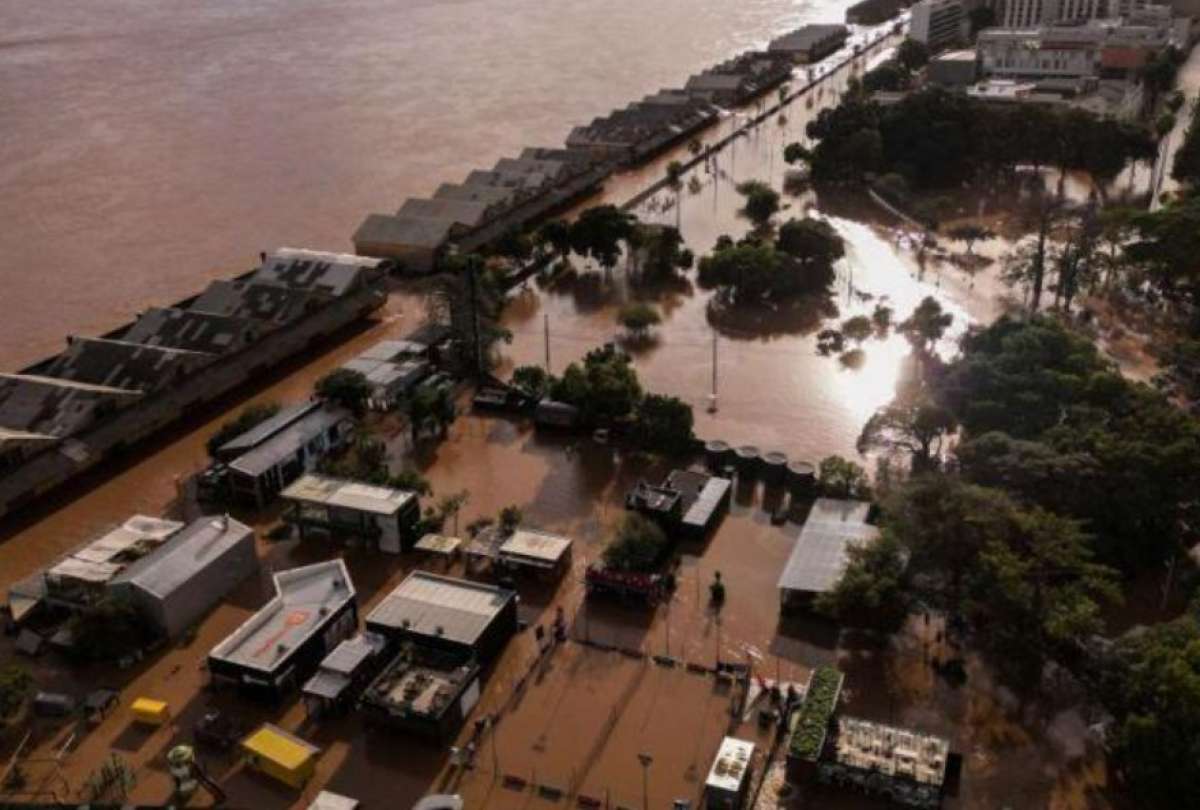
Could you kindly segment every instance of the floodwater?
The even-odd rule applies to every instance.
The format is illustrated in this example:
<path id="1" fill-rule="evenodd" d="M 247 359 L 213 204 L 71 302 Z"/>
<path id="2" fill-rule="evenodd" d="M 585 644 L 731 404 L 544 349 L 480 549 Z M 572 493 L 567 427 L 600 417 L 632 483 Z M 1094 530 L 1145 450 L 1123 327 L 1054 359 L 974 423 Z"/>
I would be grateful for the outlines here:
<path id="1" fill-rule="evenodd" d="M 847 0 L 555 0 L 250 0 L 233 4 L 197 0 L 117 0 L 102 2 L 4 0 L 0 5 L 0 258 L 0 368 L 14 368 L 58 350 L 66 335 L 104 332 L 149 306 L 179 300 L 213 278 L 244 270 L 262 250 L 287 245 L 349 251 L 351 234 L 366 212 L 395 210 L 407 196 L 419 196 L 529 145 L 560 146 L 570 128 L 663 86 L 679 86 L 691 73 L 804 22 L 841 21 Z"/>
<path id="2" fill-rule="evenodd" d="M 90 186 L 91 201 L 112 221 L 70 224 L 71 200 L 48 192 L 52 210 L 87 239 L 50 239 L 26 256 L 19 279 L 63 306 L 52 318 L 15 305 L 31 323 L 0 339 L 3 350 L 25 360 L 59 340 L 59 330 L 102 328 L 130 311 L 189 291 L 260 246 L 291 241 L 338 249 L 365 208 L 384 208 L 532 140 L 652 89 L 802 19 L 840 16 L 840 11 L 781 3 L 606 4 L 603 14 L 580 0 L 548 8 L 487 6 L 492 25 L 471 27 L 484 13 L 469 1 L 423 5 L 361 4 L 255 5 L 251 11 L 178 6 L 168 26 L 149 3 L 102 37 L 89 28 L 89 10 L 38 5 L 0 58 L 32 65 L 58 49 L 96 111 L 126 96 L 140 100 L 125 111 L 130 128 L 86 148 L 25 139 L 25 150 L 49 156 L 5 163 L 6 182 L 46 180 L 94 164 L 109 173 Z M 496 774 L 511 771 L 637 806 L 641 791 L 637 751 L 654 755 L 646 790 L 656 805 L 697 792 L 724 729 L 758 738 L 755 728 L 724 721 L 728 699 L 703 678 L 568 644 L 539 667 L 523 700 L 512 700 L 517 682 L 537 659 L 531 634 L 517 636 L 493 669 L 477 713 L 500 712 L 495 758 L 485 742 L 476 773 L 447 770 L 445 753 L 403 737 L 367 734 L 354 716 L 315 726 L 295 699 L 275 708 L 201 691 L 203 656 L 268 597 L 268 571 L 327 557 L 329 547 L 264 539 L 278 513 L 253 514 L 265 569 L 221 604 L 190 639 L 122 674 L 106 664 L 76 673 L 47 657 L 36 665 L 42 686 L 80 692 L 97 683 L 123 684 L 121 708 L 75 741 L 61 766 L 32 768 L 34 781 L 52 790 L 62 775 L 76 791 L 101 758 L 114 751 L 139 770 L 135 800 L 166 802 L 170 785 L 162 757 L 211 705 L 235 711 L 248 722 L 270 719 L 323 747 L 316 777 L 300 794 L 271 785 L 227 757 L 204 763 L 238 807 L 304 806 L 323 785 L 374 806 L 403 806 L 430 789 L 455 788 L 481 806 L 529 806 L 533 795 L 498 793 Z M 837 662 L 848 672 L 848 699 L 855 712 L 947 733 L 971 759 L 960 807 L 1038 806 L 1078 774 L 1081 752 L 1028 719 L 975 669 L 969 689 L 954 690 L 932 679 L 920 635 L 902 638 L 891 650 L 841 649 L 827 627 L 780 624 L 774 585 L 800 527 L 768 520 L 781 493 L 741 486 L 722 528 L 707 543 L 680 547 L 679 588 L 670 604 L 648 613 L 583 603 L 582 568 L 600 554 L 632 483 L 664 475 L 602 447 L 540 437 L 525 423 L 468 415 L 455 422 L 444 442 L 412 448 L 402 430 L 386 433 L 393 459 L 422 468 L 438 495 L 468 490 L 461 525 L 517 503 L 530 523 L 576 539 L 575 568 L 554 592 L 522 587 L 522 619 L 543 624 L 563 605 L 574 636 L 712 666 L 716 660 L 749 662 L 762 675 L 800 681 L 814 665 Z M 814 204 L 848 241 L 836 291 L 826 307 L 748 323 L 713 322 L 707 312 L 708 293 L 687 287 L 653 292 L 632 288 L 620 267 L 609 280 L 585 271 L 572 285 L 519 292 L 505 316 L 515 341 L 503 350 L 505 367 L 544 360 L 547 321 L 553 371 L 617 333 L 612 313 L 629 296 L 651 297 L 667 316 L 656 343 L 633 349 L 646 387 L 682 396 L 696 406 L 700 433 L 814 460 L 832 451 L 850 455 L 865 416 L 889 398 L 906 348 L 896 337 L 867 340 L 860 369 L 816 353 L 814 332 L 885 302 L 902 318 L 923 295 L 936 294 L 955 315 L 955 333 L 1001 306 L 999 290 L 918 252 L 902 230 L 878 211 L 806 196 L 792 198 L 781 219 Z M 0 590 L 129 513 L 175 509 L 175 480 L 204 464 L 204 439 L 242 403 L 230 398 L 127 461 L 64 491 L 47 508 L 19 517 L 0 531 Z M 782 144 L 801 137 L 806 120 L 840 91 L 843 74 L 825 83 L 811 110 L 803 98 L 683 178 L 683 192 L 661 191 L 637 211 L 645 219 L 679 225 L 690 246 L 702 255 L 721 233 L 742 234 L 735 184 L 750 178 L 782 183 Z M 381 338 L 401 335 L 421 322 L 422 301 L 397 292 L 378 321 L 281 371 L 252 399 L 289 401 L 306 396 L 316 378 Z M 447 83 L 426 116 L 411 116 L 411 85 L 436 77 L 400 45 L 380 44 L 380 30 L 433 38 L 413 46 L 476 86 Z M 415 562 L 350 550 L 346 557 L 364 612 L 402 579 Z M 91 285 L 43 270 L 33 256 L 53 256 L 76 273 L 117 261 L 108 251 L 132 243 L 147 263 Z M 138 694 L 171 701 L 175 720 L 160 731 L 141 732 L 129 722 L 128 705 Z M 166 137 L 154 117 L 185 114 L 194 103 L 225 121 L 196 116 L 175 132 L 179 148 L 138 152 L 136 139 Z M 664 174 L 664 160 L 611 182 L 602 200 L 624 202 Z M 560 100 L 545 88 L 558 57 L 581 92 Z M 537 51 L 495 50 L 517 41 L 525 13 L 540 22 Z M 728 585 L 729 601 L 718 614 L 708 606 L 706 588 L 718 570 Z M 218 176 L 225 195 L 182 193 L 180 206 L 166 204 L 178 168 L 180 187 L 197 192 Z M 72 729 L 38 726 L 38 753 L 58 749 Z M 573 39 L 589 29 L 615 32 L 600 57 Z M 111 159 L 150 162 L 129 175 L 97 159 L 107 151 Z M 539 72 L 492 81 L 492 73 L 528 63 Z M 450 30 L 495 55 L 461 46 L 445 54 Z M 718 410 L 709 415 L 715 332 Z M 221 100 L 232 82 L 247 98 L 230 109 Z M 704 139 L 711 142 L 741 123 L 733 115 Z M 102 65 L 122 72 L 123 82 L 99 82 Z M 31 195 L 5 228 L 26 221 Z M 549 27 L 574 9 L 574 25 Z M 77 107 L 65 105 L 52 113 L 70 119 Z M 79 291 L 78 318 L 65 290 Z M 0 639 L 0 658 L 11 653 L 11 639 Z M 296 82 L 289 94 L 267 80 Z M 243 227 L 258 240 L 241 249 Z M 76 21 L 59 31 L 48 19 Z M 667 24 L 686 17 L 696 29 Z"/>

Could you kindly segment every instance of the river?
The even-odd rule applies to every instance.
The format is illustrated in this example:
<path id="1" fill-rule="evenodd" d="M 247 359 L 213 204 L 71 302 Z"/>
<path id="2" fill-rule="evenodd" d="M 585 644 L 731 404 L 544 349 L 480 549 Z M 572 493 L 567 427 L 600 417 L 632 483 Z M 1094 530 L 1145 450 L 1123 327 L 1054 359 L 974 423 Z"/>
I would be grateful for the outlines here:
<path id="1" fill-rule="evenodd" d="M 4 0 L 0 38 L 0 244 L 3 315 L 0 319 L 0 368 L 15 368 L 59 349 L 66 334 L 101 333 L 154 304 L 168 303 L 201 288 L 207 280 L 248 268 L 261 250 L 286 245 L 349 251 L 351 234 L 366 212 L 395 210 L 407 196 L 419 196 L 531 144 L 560 145 L 570 128 L 665 85 L 679 85 L 690 73 L 807 21 L 841 21 L 846 0 L 560 0 L 550 3 L 533 0 L 119 0 L 94 2 Z"/>

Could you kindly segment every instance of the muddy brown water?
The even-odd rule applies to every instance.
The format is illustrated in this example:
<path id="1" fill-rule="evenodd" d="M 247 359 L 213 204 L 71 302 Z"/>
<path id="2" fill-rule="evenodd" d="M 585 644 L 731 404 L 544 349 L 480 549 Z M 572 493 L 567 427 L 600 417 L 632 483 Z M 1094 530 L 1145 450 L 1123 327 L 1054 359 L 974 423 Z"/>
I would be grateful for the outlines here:
<path id="1" fill-rule="evenodd" d="M 715 537 L 680 549 L 679 587 L 670 604 L 652 613 L 611 606 L 583 607 L 582 568 L 599 554 L 629 487 L 640 478 L 658 479 L 667 471 L 631 462 L 605 446 L 538 436 L 527 423 L 469 415 L 457 420 L 445 442 L 413 454 L 439 494 L 466 489 L 471 496 L 459 524 L 518 503 L 531 524 L 568 533 L 578 542 L 574 569 L 552 594 L 523 587 L 522 619 L 545 623 L 560 603 L 569 612 L 575 635 L 709 665 L 719 659 L 749 662 L 763 676 L 802 680 L 814 665 L 836 662 L 847 671 L 849 708 L 872 718 L 908 722 L 951 737 L 968 756 L 969 774 L 958 807 L 1039 806 L 1047 796 L 1064 796 L 1068 807 L 1095 778 L 1077 779 L 1084 758 L 1071 714 L 1021 705 L 993 686 L 977 663 L 968 689 L 952 689 L 932 676 L 919 628 L 888 649 L 839 645 L 835 632 L 817 623 L 780 623 L 774 585 L 800 526 L 772 526 L 768 514 L 780 494 L 743 486 Z M 543 318 L 550 319 L 551 369 L 558 371 L 595 344 L 616 337 L 614 313 L 621 300 L 646 294 L 661 305 L 667 320 L 650 347 L 631 347 L 646 387 L 682 396 L 696 406 L 699 433 L 813 460 L 833 451 L 852 455 L 854 439 L 866 416 L 890 396 L 906 347 L 896 338 L 866 341 L 864 366 L 852 371 L 815 352 L 814 331 L 884 302 L 902 315 L 926 294 L 937 295 L 955 315 L 956 331 L 999 310 L 1002 291 L 917 251 L 910 236 L 873 208 L 832 207 L 831 221 L 849 244 L 829 308 L 734 325 L 709 320 L 707 293 L 687 287 L 650 294 L 631 286 L 620 268 L 607 280 L 581 265 L 582 280 L 544 291 L 532 283 L 517 295 L 506 316 L 515 341 L 503 350 L 505 367 L 544 359 Z M 232 807 L 303 806 L 322 785 L 357 797 L 367 806 L 406 806 L 429 789 L 457 789 L 479 806 L 531 806 L 542 801 L 528 794 L 499 793 L 486 744 L 476 771 L 463 776 L 445 768 L 445 752 L 408 738 L 366 733 L 355 717 L 310 725 L 297 701 L 269 707 L 202 691 L 204 654 L 268 598 L 268 571 L 327 557 L 330 547 L 259 539 L 264 573 L 241 587 L 202 623 L 195 637 L 123 673 L 105 665 L 78 671 L 47 657 L 35 665 L 44 685 L 80 693 L 98 682 L 123 686 L 121 706 L 106 722 L 79 737 L 61 767 L 30 767 L 35 783 L 53 787 L 58 772 L 76 789 L 102 757 L 115 751 L 138 769 L 137 800 L 165 802 L 171 785 L 162 758 L 209 706 L 223 706 L 248 722 L 275 721 L 322 746 L 317 778 L 299 795 L 246 772 L 235 758 L 212 757 L 205 765 L 230 793 Z M 666 671 L 573 645 L 557 651 L 521 701 L 503 713 L 496 736 L 500 772 L 514 770 L 639 806 L 642 774 L 635 755 L 642 750 L 655 756 L 646 782 L 655 807 L 698 790 L 726 724 L 726 699 L 705 679 L 680 671 Z M 9 523 L 0 546 L 0 587 L 28 574 L 89 536 L 137 511 L 155 514 L 172 505 L 176 477 L 201 468 L 206 437 L 236 408 L 200 416 L 128 463 L 60 495 L 55 508 Z M 678 225 L 697 254 L 707 251 L 720 233 L 743 234 L 734 185 L 749 178 L 782 183 L 782 144 L 800 137 L 807 119 L 839 92 L 842 76 L 825 84 L 812 109 L 800 101 L 683 178 L 683 193 L 661 192 L 639 207 L 642 218 Z M 252 397 L 255 402 L 306 397 L 314 379 L 383 337 L 401 334 L 421 321 L 422 301 L 397 292 L 375 324 L 311 357 Z M 346 556 L 364 611 L 404 577 L 414 562 L 349 551 Z M 479 713 L 510 706 L 514 685 L 536 657 L 531 635 L 515 638 L 490 674 Z M 127 705 L 139 694 L 169 699 L 175 719 L 166 729 L 144 733 L 130 724 Z M 663 175 L 664 160 L 611 182 L 600 199 L 621 203 Z M 708 606 L 706 586 L 719 570 L 729 589 L 728 603 L 718 614 Z M 38 726 L 40 753 L 67 739 L 70 728 Z M 714 331 L 717 335 L 718 410 L 708 414 Z M 789 199 L 785 217 L 824 202 L 803 196 Z M 740 124 L 733 115 L 704 138 L 712 141 Z M 753 725 L 732 724 L 738 733 L 761 739 Z M 270 512 L 252 518 L 265 530 L 275 519 Z M 407 439 L 397 434 L 388 443 L 407 453 Z M 0 653 L 11 656 L 11 639 L 2 639 Z M 865 806 L 841 796 L 839 806 Z"/>

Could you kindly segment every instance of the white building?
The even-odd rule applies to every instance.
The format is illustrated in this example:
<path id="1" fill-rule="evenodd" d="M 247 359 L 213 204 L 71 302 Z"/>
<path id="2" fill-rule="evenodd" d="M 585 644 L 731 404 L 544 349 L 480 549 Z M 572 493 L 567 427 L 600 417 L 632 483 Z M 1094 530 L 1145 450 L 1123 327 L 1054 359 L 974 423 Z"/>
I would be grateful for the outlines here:
<path id="1" fill-rule="evenodd" d="M 961 43 L 964 38 L 967 18 L 960 0 L 919 0 L 911 9 L 909 37 L 926 45 L 932 53 Z"/>

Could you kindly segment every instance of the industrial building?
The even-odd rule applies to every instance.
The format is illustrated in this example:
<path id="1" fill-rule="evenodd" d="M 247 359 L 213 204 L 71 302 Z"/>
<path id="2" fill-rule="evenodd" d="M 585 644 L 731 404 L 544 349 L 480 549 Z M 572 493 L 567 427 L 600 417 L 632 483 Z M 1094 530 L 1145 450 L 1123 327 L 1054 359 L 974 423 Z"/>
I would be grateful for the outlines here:
<path id="1" fill-rule="evenodd" d="M 311 402 L 293 419 L 273 421 L 268 433 L 261 425 L 248 432 L 254 436 L 253 446 L 228 463 L 228 486 L 233 500 L 262 508 L 287 486 L 315 466 L 328 453 L 341 447 L 350 435 L 354 424 L 352 414 L 344 408 L 319 402 Z M 242 437 L 237 437 L 229 444 L 244 443 Z M 221 448 L 222 452 L 229 448 L 228 444 Z"/>
<path id="2" fill-rule="evenodd" d="M 949 742 L 945 738 L 841 715 L 835 722 L 835 734 L 819 767 L 824 782 L 857 789 L 884 798 L 901 806 L 920 808 L 937 807 L 941 802 L 947 778 L 950 755 Z"/>
<path id="3" fill-rule="evenodd" d="M 311 717 L 318 717 L 349 708 L 367 682 L 378 672 L 387 644 L 386 639 L 368 632 L 359 634 L 341 642 L 322 660 L 315 674 L 303 685 L 301 692 L 307 715 Z"/>
<path id="4" fill-rule="evenodd" d="M 858 501 L 821 498 L 815 501 L 791 553 L 778 582 L 782 604 L 785 609 L 807 605 L 816 595 L 831 590 L 840 578 L 848 562 L 847 551 L 851 545 L 867 543 L 879 535 L 878 528 L 866 522 L 870 509 L 870 503 Z"/>
<path id="5" fill-rule="evenodd" d="M 716 65 L 689 78 L 683 89 L 689 94 L 726 107 L 743 105 L 790 79 L 793 62 L 784 54 L 755 51 L 748 51 Z"/>
<path id="6" fill-rule="evenodd" d="M 931 59 L 926 68 L 926 77 L 930 83 L 951 88 L 964 88 L 974 83 L 978 77 L 978 65 L 976 53 L 972 48 L 943 53 Z"/>
<path id="7" fill-rule="evenodd" d="M 516 593 L 510 590 L 491 585 L 419 571 L 414 571 L 377 605 L 366 618 L 366 628 L 385 637 L 396 647 L 406 641 L 451 653 L 463 661 L 475 658 L 485 662 L 497 655 L 517 629 Z"/>
<path id="8" fill-rule="evenodd" d="M 150 309 L 135 321 L 97 337 L 71 337 L 61 353 L 0 377 L 0 516 L 178 420 L 180 416 L 277 366 L 281 362 L 380 307 L 385 301 L 386 266 L 377 259 L 284 248 L 263 257 L 261 267 L 235 279 L 212 282 L 203 293 L 164 307 Z"/>
<path id="9" fill-rule="evenodd" d="M 845 15 L 845 22 L 849 25 L 878 25 L 898 15 L 901 9 L 908 5 L 902 0 L 860 0 L 847 8 Z"/>
<path id="10" fill-rule="evenodd" d="M 519 528 L 499 545 L 497 556 L 498 561 L 502 567 L 515 571 L 530 571 L 542 579 L 551 580 L 559 578 L 570 568 L 572 556 L 572 542 L 570 538 L 530 529 Z"/>
<path id="11" fill-rule="evenodd" d="M 773 40 L 768 47 L 768 52 L 788 55 L 796 64 L 808 64 L 820 61 L 838 50 L 846 41 L 849 35 L 849 31 L 846 26 L 838 24 L 809 24 Z"/>
<path id="12" fill-rule="evenodd" d="M 174 638 L 194 624 L 249 575 L 258 570 L 254 533 L 251 528 L 228 516 L 209 516 L 193 521 L 151 552 L 132 563 L 110 581 L 109 592 L 131 600 L 165 637 Z"/>
<path id="13" fill-rule="evenodd" d="M 420 516 L 419 497 L 413 492 L 324 476 L 310 473 L 304 475 L 285 489 L 280 495 L 287 503 L 284 520 L 297 527 L 301 538 L 306 539 L 315 536 L 359 541 L 384 552 L 399 553 L 412 547 L 417 539 L 416 531 Z"/>
<path id="14" fill-rule="evenodd" d="M 214 685 L 234 685 L 259 696 L 275 699 L 292 690 L 313 674 L 327 654 L 356 631 L 358 623 L 356 595 L 343 561 L 336 559 L 278 572 L 273 577 L 276 595 L 209 653 L 207 666 Z"/>
<path id="15" fill-rule="evenodd" d="M 476 662 L 445 651 L 418 645 L 399 653 L 367 688 L 359 701 L 359 708 L 366 722 L 372 725 L 415 733 L 444 742 L 452 739 L 480 698 L 480 669 Z"/>
<path id="16" fill-rule="evenodd" d="M 70 611 L 78 611 L 98 604 L 111 596 L 109 584 L 130 565 L 164 544 L 185 526 L 179 522 L 135 514 L 121 524 L 85 542 L 47 568 L 11 586 L 8 595 L 10 615 L 18 624 L 31 616 L 42 606 Z"/>

